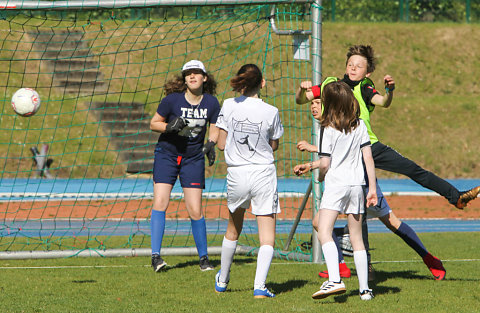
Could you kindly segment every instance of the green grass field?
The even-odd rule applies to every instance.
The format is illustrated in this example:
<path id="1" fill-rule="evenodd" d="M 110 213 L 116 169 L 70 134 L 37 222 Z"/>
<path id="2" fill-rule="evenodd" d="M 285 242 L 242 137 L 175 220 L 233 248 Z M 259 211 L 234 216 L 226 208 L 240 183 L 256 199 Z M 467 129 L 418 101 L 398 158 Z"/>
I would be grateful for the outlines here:
<path id="1" fill-rule="evenodd" d="M 358 295 L 358 282 L 355 276 L 346 280 L 347 294 L 320 300 L 311 300 L 311 294 L 317 290 L 322 282 L 316 273 L 326 265 L 274 260 L 266 283 L 278 296 L 273 299 L 253 299 L 252 292 L 256 261 L 255 257 L 237 256 L 231 272 L 231 280 L 226 294 L 216 294 L 214 290 L 214 271 L 200 273 L 196 257 L 165 256 L 165 260 L 170 264 L 168 270 L 155 274 L 149 265 L 149 257 L 119 258 L 75 258 L 52 260 L 0 260 L 0 300 L 3 312 L 304 312 L 321 311 L 330 312 L 477 312 L 480 299 L 480 253 L 478 249 L 478 233 L 451 233 L 421 233 L 420 237 L 431 252 L 441 258 L 447 271 L 446 281 L 435 281 L 419 257 L 394 234 L 371 234 L 372 255 L 376 272 L 376 282 L 372 286 L 376 297 L 370 302 L 361 301 Z M 212 261 L 218 270 L 220 264 L 220 256 L 211 256 Z M 347 259 L 350 267 L 354 268 L 352 257 Z"/>

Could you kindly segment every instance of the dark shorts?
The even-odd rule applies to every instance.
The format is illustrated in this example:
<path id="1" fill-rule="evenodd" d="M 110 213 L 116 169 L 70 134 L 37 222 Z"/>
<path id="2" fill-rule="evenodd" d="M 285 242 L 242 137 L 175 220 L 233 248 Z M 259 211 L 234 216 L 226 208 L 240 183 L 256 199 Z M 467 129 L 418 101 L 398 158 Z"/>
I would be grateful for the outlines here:
<path id="1" fill-rule="evenodd" d="M 204 189 L 205 185 L 205 161 L 204 156 L 202 153 L 189 157 L 184 157 L 176 155 L 157 147 L 155 150 L 155 154 L 153 170 L 153 177 L 154 183 L 164 183 L 174 185 L 179 176 L 182 188 L 199 188 Z"/>
<path id="2" fill-rule="evenodd" d="M 388 214 L 392 211 L 386 199 L 385 199 L 377 180 L 376 184 L 376 188 L 377 196 L 378 200 L 377 205 L 373 206 L 367 208 L 367 217 L 368 219 L 373 218 L 382 217 Z M 366 191 L 368 194 L 368 187 L 366 187 Z"/>

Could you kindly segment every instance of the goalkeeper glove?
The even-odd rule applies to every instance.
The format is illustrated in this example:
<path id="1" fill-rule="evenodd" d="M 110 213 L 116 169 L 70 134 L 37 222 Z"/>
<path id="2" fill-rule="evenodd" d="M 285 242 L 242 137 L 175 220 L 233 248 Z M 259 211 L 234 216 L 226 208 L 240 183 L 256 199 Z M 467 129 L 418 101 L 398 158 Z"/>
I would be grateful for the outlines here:
<path id="1" fill-rule="evenodd" d="M 204 146 L 202 150 L 203 154 L 207 156 L 209 166 L 211 166 L 214 164 L 216 156 L 215 147 L 215 145 L 216 143 L 210 140 L 208 140 L 206 144 Z"/>
<path id="2" fill-rule="evenodd" d="M 177 133 L 181 131 L 187 124 L 188 126 L 188 121 L 182 117 L 180 116 L 179 116 L 169 122 L 166 127 L 166 133 Z"/>

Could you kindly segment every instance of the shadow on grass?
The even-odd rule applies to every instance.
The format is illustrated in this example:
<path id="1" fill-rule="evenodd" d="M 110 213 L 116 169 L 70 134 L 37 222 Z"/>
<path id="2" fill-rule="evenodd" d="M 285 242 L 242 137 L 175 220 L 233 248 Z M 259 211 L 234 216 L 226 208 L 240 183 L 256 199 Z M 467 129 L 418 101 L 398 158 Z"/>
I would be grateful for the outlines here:
<path id="1" fill-rule="evenodd" d="M 428 280 L 434 280 L 433 276 L 426 269 L 425 274 L 417 274 L 417 271 L 385 271 L 375 270 L 375 281 L 368 283 L 374 285 L 384 282 L 390 279 L 394 279 L 401 278 L 405 279 Z M 444 280 L 447 281 L 452 281 L 479 282 L 480 278 L 449 278 L 448 272 L 447 270 L 447 274 Z M 352 276 L 356 275 L 356 271 L 352 271 Z"/>
<path id="2" fill-rule="evenodd" d="M 272 291 L 276 295 L 289 292 L 294 290 L 295 289 L 301 288 L 311 282 L 307 280 L 289 280 L 287 281 L 282 283 L 278 283 L 272 282 L 267 281 L 266 285 L 268 289 Z M 227 292 L 248 292 L 249 290 L 253 291 L 253 287 L 252 289 L 248 288 L 234 288 L 230 289 L 227 289 L 226 293 Z"/>
<path id="3" fill-rule="evenodd" d="M 175 264 L 176 265 L 167 265 L 165 269 L 162 271 L 168 271 L 173 269 L 186 268 L 184 267 L 194 266 L 198 267 L 199 266 L 199 262 L 198 257 L 192 257 L 193 259 L 189 261 L 184 262 Z M 251 257 L 253 258 L 247 258 L 235 259 L 233 264 L 232 265 L 232 266 L 244 264 L 252 263 L 256 262 L 256 258 Z M 220 269 L 220 260 L 210 260 L 211 265 L 213 265 L 217 270 Z"/>
<path id="4" fill-rule="evenodd" d="M 419 275 L 415 273 L 417 272 L 405 270 L 406 271 L 383 271 L 375 270 L 375 281 L 373 282 L 368 282 L 370 283 L 377 284 L 386 281 L 390 279 L 395 279 L 399 278 L 408 279 L 427 280 L 431 280 L 433 279 L 431 275 L 430 276 L 426 275 Z"/>
<path id="5" fill-rule="evenodd" d="M 267 282 L 268 288 L 272 290 L 274 293 L 279 294 L 289 292 L 294 290 L 295 289 L 301 288 L 311 282 L 307 280 L 288 280 L 288 281 L 281 283 Z"/>

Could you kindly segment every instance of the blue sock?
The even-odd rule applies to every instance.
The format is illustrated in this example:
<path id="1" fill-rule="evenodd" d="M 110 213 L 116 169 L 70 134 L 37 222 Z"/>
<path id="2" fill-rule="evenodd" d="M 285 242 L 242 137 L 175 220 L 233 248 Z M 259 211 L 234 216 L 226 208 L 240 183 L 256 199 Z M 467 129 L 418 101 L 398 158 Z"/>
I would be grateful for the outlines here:
<path id="1" fill-rule="evenodd" d="M 160 255 L 160 252 L 164 233 L 165 227 L 165 218 L 166 212 L 162 211 L 152 210 L 151 217 L 151 243 L 152 255 L 156 254 Z"/>
<path id="2" fill-rule="evenodd" d="M 206 229 L 206 225 L 204 217 L 200 218 L 202 219 L 196 220 L 191 219 L 191 221 L 192 231 L 195 242 L 197 249 L 198 254 L 200 258 L 207 255 L 207 246 Z"/>
<path id="3" fill-rule="evenodd" d="M 419 254 L 422 259 L 426 254 L 427 256 L 428 252 L 415 232 L 411 227 L 406 224 L 407 223 L 402 222 L 395 234 L 402 238 L 405 242 Z"/>

